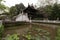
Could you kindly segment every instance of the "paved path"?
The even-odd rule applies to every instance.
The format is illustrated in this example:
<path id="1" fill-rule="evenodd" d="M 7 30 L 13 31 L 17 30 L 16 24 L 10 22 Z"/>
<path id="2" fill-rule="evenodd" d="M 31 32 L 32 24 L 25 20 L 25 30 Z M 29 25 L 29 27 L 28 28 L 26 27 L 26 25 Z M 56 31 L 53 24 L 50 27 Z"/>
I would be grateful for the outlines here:
<path id="1" fill-rule="evenodd" d="M 43 22 L 46 23 L 44 22 L 49 23 L 60 23 L 60 21 L 54 20 L 30 20 L 33 22 Z"/>

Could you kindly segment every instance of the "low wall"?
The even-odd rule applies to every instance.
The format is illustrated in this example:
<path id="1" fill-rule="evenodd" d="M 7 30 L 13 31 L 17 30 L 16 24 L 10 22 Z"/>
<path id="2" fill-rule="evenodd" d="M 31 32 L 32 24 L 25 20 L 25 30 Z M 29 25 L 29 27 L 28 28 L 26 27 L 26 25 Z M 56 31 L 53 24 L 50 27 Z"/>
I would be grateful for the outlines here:
<path id="1" fill-rule="evenodd" d="M 17 26 L 23 25 L 26 24 L 31 24 L 29 22 L 25 22 L 13 21 L 3 21 L 3 25 L 6 27 Z"/>

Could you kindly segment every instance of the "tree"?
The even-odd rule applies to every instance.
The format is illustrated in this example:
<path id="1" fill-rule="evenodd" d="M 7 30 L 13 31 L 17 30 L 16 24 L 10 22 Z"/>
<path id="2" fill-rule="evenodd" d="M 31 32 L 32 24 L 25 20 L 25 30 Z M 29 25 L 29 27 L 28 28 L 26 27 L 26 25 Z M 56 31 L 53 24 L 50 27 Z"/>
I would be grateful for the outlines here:
<path id="1" fill-rule="evenodd" d="M 60 4 L 58 4 L 58 0 L 54 0 L 55 2 L 55 3 L 51 0 L 45 0 L 48 5 L 43 4 L 43 7 L 39 7 L 38 9 L 39 9 L 41 14 L 43 14 L 45 18 L 50 18 L 48 19 L 53 20 L 60 19 Z M 51 1 L 52 1 L 52 2 L 51 3 Z M 52 4 L 54 5 L 51 5 Z M 44 7 L 44 5 L 45 5 L 45 6 Z"/>
<path id="2" fill-rule="evenodd" d="M 23 9 L 24 11 L 25 7 L 23 4 L 24 3 L 19 3 L 21 4 L 16 4 L 15 6 L 17 10 L 18 15 Z"/>
<path id="3" fill-rule="evenodd" d="M 50 14 L 51 16 L 52 10 L 52 5 L 46 5 L 44 8 L 45 15 L 44 16 L 44 17 L 49 18 Z"/>
<path id="4" fill-rule="evenodd" d="M 40 7 L 43 7 L 47 5 L 53 5 L 54 4 L 54 0 L 38 0 L 38 3 Z"/>
<path id="5" fill-rule="evenodd" d="M 39 14 L 41 15 L 42 13 L 42 18 L 47 19 L 48 19 L 52 12 L 52 5 L 47 5 L 43 7 L 39 7 L 38 10 L 40 11 Z"/>
<path id="6" fill-rule="evenodd" d="M 2 3 L 1 2 L 4 0 L 0 0 L 0 6 L 0 10 L 2 10 L 6 9 L 6 6 Z"/>
<path id="7" fill-rule="evenodd" d="M 14 7 L 13 5 L 10 9 L 10 13 L 9 11 L 10 14 L 11 19 L 12 17 L 18 15 L 21 11 L 25 9 L 25 5 L 24 7 L 23 3 L 19 3 L 21 4 L 16 4 Z"/>
<path id="8" fill-rule="evenodd" d="M 17 7 L 13 6 L 10 8 L 10 12 L 8 13 L 10 13 L 10 17 L 14 16 L 16 12 L 16 8 Z"/>
<path id="9" fill-rule="evenodd" d="M 59 4 L 55 3 L 53 6 L 53 9 L 51 10 L 53 10 L 51 14 L 51 18 L 57 20 L 55 19 L 60 18 L 60 8 Z"/>

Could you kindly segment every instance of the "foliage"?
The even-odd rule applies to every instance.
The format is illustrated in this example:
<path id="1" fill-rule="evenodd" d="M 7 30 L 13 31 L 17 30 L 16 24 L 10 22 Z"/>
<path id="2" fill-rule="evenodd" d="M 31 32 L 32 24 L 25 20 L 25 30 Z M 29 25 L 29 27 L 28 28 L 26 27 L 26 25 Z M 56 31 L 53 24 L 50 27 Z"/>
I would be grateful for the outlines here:
<path id="1" fill-rule="evenodd" d="M 23 3 L 22 3 L 15 5 L 16 8 L 18 13 L 26 8 L 25 7 L 23 4 Z"/>
<path id="2" fill-rule="evenodd" d="M 58 27 L 57 30 L 56 40 L 60 40 L 60 27 Z"/>
<path id="3" fill-rule="evenodd" d="M 2 10 L 6 9 L 5 5 L 4 4 L 0 4 L 0 9 Z"/>
<path id="4" fill-rule="evenodd" d="M 1 40 L 2 34 L 4 30 L 4 26 L 1 24 L 0 25 L 0 40 Z"/>
<path id="5" fill-rule="evenodd" d="M 0 0 L 0 6 L 0 10 L 2 10 L 6 9 L 6 6 L 2 3 L 1 2 L 4 0 Z"/>
<path id="6" fill-rule="evenodd" d="M 49 17 L 52 12 L 52 6 L 50 5 L 46 5 L 44 8 L 44 17 Z"/>
<path id="7" fill-rule="evenodd" d="M 52 5 L 47 5 L 43 7 L 39 7 L 38 10 L 40 11 L 39 14 L 44 16 L 41 17 L 44 18 L 42 17 L 46 18 L 49 18 L 52 12 Z"/>
<path id="8" fill-rule="evenodd" d="M 53 10 L 51 14 L 51 18 L 52 16 L 55 20 L 56 19 L 59 17 L 60 19 L 60 8 L 59 4 L 55 3 L 53 6 L 52 10 Z"/>
<path id="9" fill-rule="evenodd" d="M 26 38 L 28 39 L 26 40 L 31 40 L 32 36 L 29 34 L 25 35 L 22 35 Z"/>
<path id="10" fill-rule="evenodd" d="M 10 17 L 13 17 L 13 15 L 16 15 L 16 7 L 12 6 L 10 9 L 10 13 L 9 11 Z"/>
<path id="11" fill-rule="evenodd" d="M 21 11 L 25 9 L 25 5 L 24 7 L 23 3 L 19 3 L 21 4 L 16 4 L 16 5 L 11 7 L 10 10 L 10 12 L 9 12 L 11 16 L 12 17 L 18 15 Z"/>
<path id="12" fill-rule="evenodd" d="M 55 3 L 52 5 L 47 5 L 43 7 L 39 7 L 38 9 L 39 9 L 41 14 L 46 18 L 50 19 L 51 20 L 56 20 L 58 17 L 60 20 L 60 4 Z M 43 18 L 43 17 L 42 16 L 42 18 Z"/>
<path id="13" fill-rule="evenodd" d="M 19 38 L 17 34 L 10 35 L 8 34 L 5 40 L 19 40 Z"/>
<path id="14" fill-rule="evenodd" d="M 41 29 L 36 27 L 31 28 L 33 29 L 27 31 L 27 33 L 22 36 L 24 37 L 28 40 L 50 40 L 50 33 L 46 30 Z"/>

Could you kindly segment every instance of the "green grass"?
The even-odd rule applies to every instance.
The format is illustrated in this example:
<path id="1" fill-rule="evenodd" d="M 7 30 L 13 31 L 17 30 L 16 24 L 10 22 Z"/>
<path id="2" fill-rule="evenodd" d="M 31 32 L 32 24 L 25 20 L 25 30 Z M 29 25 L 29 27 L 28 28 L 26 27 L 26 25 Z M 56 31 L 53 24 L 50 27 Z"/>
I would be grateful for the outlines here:
<path id="1" fill-rule="evenodd" d="M 60 27 L 58 27 L 57 30 L 56 40 L 60 40 Z"/>

